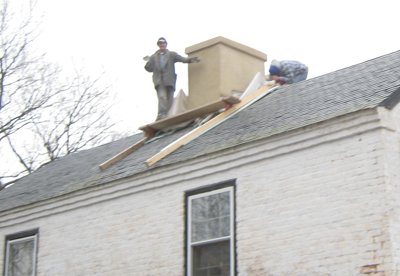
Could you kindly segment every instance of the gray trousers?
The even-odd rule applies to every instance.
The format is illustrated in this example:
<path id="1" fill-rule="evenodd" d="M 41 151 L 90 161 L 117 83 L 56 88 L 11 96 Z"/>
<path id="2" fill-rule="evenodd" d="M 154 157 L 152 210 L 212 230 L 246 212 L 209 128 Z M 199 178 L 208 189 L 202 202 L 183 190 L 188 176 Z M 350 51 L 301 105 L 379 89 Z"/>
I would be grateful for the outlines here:
<path id="1" fill-rule="evenodd" d="M 296 83 L 307 79 L 308 71 L 308 69 L 303 72 L 293 77 L 293 83 Z"/>
<path id="2" fill-rule="evenodd" d="M 166 117 L 172 105 L 174 96 L 174 88 L 171 86 L 164 86 L 160 85 L 156 87 L 156 88 L 158 100 L 158 113 L 156 121 L 162 119 Z"/>

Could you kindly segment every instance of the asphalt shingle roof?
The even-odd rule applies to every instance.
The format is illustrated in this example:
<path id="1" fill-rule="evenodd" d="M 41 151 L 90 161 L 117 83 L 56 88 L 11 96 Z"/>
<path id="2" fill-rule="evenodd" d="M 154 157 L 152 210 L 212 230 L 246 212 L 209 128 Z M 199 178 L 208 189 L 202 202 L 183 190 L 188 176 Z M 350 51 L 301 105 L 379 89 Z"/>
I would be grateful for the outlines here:
<path id="1" fill-rule="evenodd" d="M 6 210 L 59 196 L 78 190 L 135 175 L 167 165 L 179 162 L 260 139 L 364 109 L 375 108 L 381 105 L 391 108 L 400 101 L 400 50 L 392 53 L 324 75 L 291 85 L 281 87 L 229 118 L 219 125 L 179 149 L 150 168 L 144 162 L 163 148 L 191 130 L 191 126 L 148 143 L 124 159 L 103 171 L 99 169 L 98 165 L 144 137 L 141 133 L 91 149 L 78 152 L 61 158 L 42 167 L 34 173 L 22 178 L 9 188 L 0 191 L 0 211 Z"/>

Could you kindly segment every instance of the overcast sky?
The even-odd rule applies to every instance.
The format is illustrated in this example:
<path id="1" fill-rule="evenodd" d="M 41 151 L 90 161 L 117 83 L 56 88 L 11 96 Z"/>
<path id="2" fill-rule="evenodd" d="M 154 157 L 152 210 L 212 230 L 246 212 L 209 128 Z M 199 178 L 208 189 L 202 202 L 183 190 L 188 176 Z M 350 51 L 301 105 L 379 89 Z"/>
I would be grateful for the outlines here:
<path id="1" fill-rule="evenodd" d="M 222 36 L 266 53 L 268 57 L 266 69 L 272 59 L 292 59 L 301 61 L 309 66 L 309 78 L 324 74 L 395 51 L 400 49 L 400 18 L 398 14 L 400 5 L 398 0 L 289 0 L 283 1 L 255 0 L 239 1 L 235 0 L 169 1 L 149 0 L 143 1 L 121 0 L 38 0 L 39 9 L 43 14 L 43 31 L 40 40 L 43 49 L 51 60 L 66 68 L 73 63 L 86 69 L 94 75 L 101 71 L 105 71 L 107 77 L 113 85 L 112 90 L 117 97 L 118 104 L 112 115 L 121 119 L 121 126 L 124 130 L 135 131 L 138 127 L 154 120 L 157 110 L 157 100 L 151 79 L 151 74 L 145 71 L 143 57 L 157 50 L 156 41 L 161 35 L 167 39 L 169 49 L 185 55 L 185 48 L 217 36 Z M 178 81 L 177 90 L 182 89 L 187 92 L 187 64 L 177 64 Z"/>

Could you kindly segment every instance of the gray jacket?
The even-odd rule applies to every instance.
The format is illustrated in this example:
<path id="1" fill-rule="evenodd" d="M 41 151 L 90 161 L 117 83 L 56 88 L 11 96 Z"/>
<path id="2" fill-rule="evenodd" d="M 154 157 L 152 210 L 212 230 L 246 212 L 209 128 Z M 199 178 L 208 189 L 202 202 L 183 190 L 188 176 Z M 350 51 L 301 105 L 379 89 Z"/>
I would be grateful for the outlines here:
<path id="1" fill-rule="evenodd" d="M 192 62 L 190 58 L 186 58 L 181 56 L 175 52 L 167 50 L 164 54 L 165 59 L 165 64 L 163 68 L 161 68 L 160 59 L 161 54 L 160 51 L 156 51 L 149 59 L 145 66 L 145 70 L 149 72 L 153 72 L 153 82 L 155 87 L 160 85 L 173 87 L 175 91 L 176 80 L 177 76 L 175 72 L 175 63 L 177 62 L 188 63 Z"/>

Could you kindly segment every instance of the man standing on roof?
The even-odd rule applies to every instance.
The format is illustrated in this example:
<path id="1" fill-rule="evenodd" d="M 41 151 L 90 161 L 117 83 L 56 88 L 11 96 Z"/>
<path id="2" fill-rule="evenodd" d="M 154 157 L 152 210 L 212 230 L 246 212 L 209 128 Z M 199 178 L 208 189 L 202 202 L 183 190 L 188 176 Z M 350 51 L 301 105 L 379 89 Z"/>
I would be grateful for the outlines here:
<path id="1" fill-rule="evenodd" d="M 275 81 L 280 84 L 291 84 L 302 81 L 307 79 L 308 71 L 308 67 L 302 63 L 297 61 L 289 60 L 284 60 L 280 61 L 276 60 L 272 60 L 269 70 L 270 75 L 270 79 Z"/>
<path id="2" fill-rule="evenodd" d="M 157 44 L 159 48 L 154 54 L 149 57 L 145 57 L 146 62 L 145 70 L 153 73 L 153 81 L 158 99 L 158 111 L 157 120 L 164 119 L 167 115 L 169 110 L 172 106 L 177 76 L 175 72 L 175 62 L 190 63 L 199 62 L 199 58 L 195 57 L 189 58 L 183 57 L 176 53 L 167 49 L 167 42 L 165 38 L 162 37 L 158 39 Z"/>

